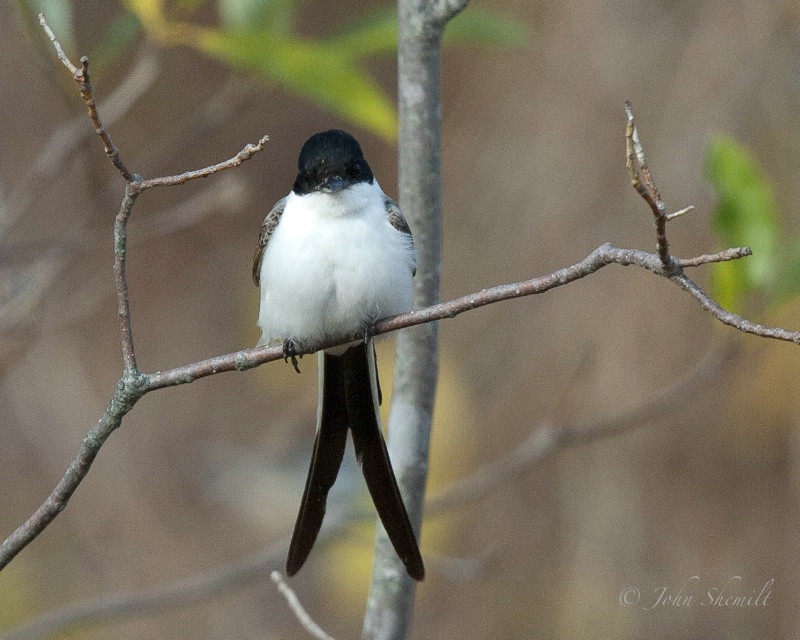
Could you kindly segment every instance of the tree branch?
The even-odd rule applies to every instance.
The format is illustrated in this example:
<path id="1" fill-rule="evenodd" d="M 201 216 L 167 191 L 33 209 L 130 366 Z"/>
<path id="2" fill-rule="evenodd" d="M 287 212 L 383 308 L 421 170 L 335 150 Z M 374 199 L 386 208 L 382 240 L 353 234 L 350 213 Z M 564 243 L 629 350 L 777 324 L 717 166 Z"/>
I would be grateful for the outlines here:
<path id="1" fill-rule="evenodd" d="M 54 46 L 58 59 L 62 62 L 74 77 L 78 73 L 78 69 L 69 59 L 66 55 L 60 43 L 52 30 L 46 21 L 43 13 L 39 13 L 38 16 L 39 23 Z"/>
<path id="2" fill-rule="evenodd" d="M 190 171 L 174 176 L 143 179 L 140 183 L 140 189 L 143 190 L 155 187 L 166 186 L 179 186 L 191 180 L 209 177 L 221 171 L 237 167 L 257 153 L 261 151 L 269 140 L 269 136 L 264 136 L 255 144 L 248 144 L 238 153 L 233 157 L 220 163 L 197 170 Z"/>
<path id="3" fill-rule="evenodd" d="M 79 452 L 51 494 L 29 519 L 14 531 L 0 546 L 0 570 L 6 566 L 21 550 L 41 533 L 66 506 L 74 492 L 87 474 L 99 450 L 113 431 L 119 427 L 123 418 L 147 391 L 148 377 L 137 369 L 130 311 L 130 301 L 126 273 L 127 241 L 127 224 L 137 197 L 148 188 L 182 184 L 190 180 L 212 175 L 222 170 L 236 167 L 263 149 L 268 139 L 265 135 L 256 145 L 249 144 L 232 158 L 217 164 L 176 176 L 146 180 L 131 173 L 124 164 L 109 134 L 103 126 L 96 105 L 88 73 L 88 59 L 84 56 L 81 60 L 82 66 L 79 70 L 69 59 L 42 14 L 38 14 L 40 23 L 54 46 L 58 57 L 77 81 L 91 121 L 104 144 L 106 152 L 127 182 L 123 199 L 114 223 L 114 276 L 117 295 L 117 311 L 120 328 L 123 363 L 123 375 L 105 411 L 94 428 L 86 436 Z"/>
<path id="4" fill-rule="evenodd" d="M 326 633 L 311 617 L 305 609 L 296 594 L 288 585 L 285 581 L 281 573 L 277 571 L 273 571 L 270 577 L 280 593 L 284 596 L 290 608 L 299 622 L 308 633 L 319 640 L 335 640 L 331 636 Z"/>
<path id="5" fill-rule="evenodd" d="M 120 155 L 109 134 L 103 125 L 98 113 L 88 69 L 89 62 L 86 56 L 81 57 L 81 67 L 79 68 L 69 60 L 54 33 L 47 23 L 43 13 L 39 13 L 38 16 L 40 24 L 51 41 L 59 59 L 71 73 L 74 79 L 78 84 L 81 96 L 86 104 L 90 119 L 96 132 L 104 143 L 105 151 L 112 163 L 122 175 L 126 182 L 132 182 L 134 178 L 121 159 Z"/>
<path id="6" fill-rule="evenodd" d="M 131 321 L 129 294 L 126 272 L 127 244 L 127 225 L 135 201 L 141 190 L 135 187 L 136 183 L 130 183 L 126 186 L 124 196 L 118 213 L 115 218 L 114 229 L 114 260 L 113 269 L 115 285 L 117 296 L 117 313 L 120 331 L 124 371 L 126 375 L 135 376 L 139 373 L 136 362 Z"/>
<path id="7" fill-rule="evenodd" d="M 123 417 L 144 394 L 159 389 L 193 382 L 198 379 L 225 372 L 248 370 L 283 357 L 282 346 L 255 347 L 203 360 L 171 369 L 145 374 L 133 369 L 121 379 L 105 413 L 85 438 L 83 446 L 62 479 L 43 505 L 0 546 L 0 570 L 4 567 L 56 517 L 87 473 L 100 448 L 108 437 L 120 424 Z M 705 310 L 722 322 L 746 333 L 800 344 L 800 332 L 766 326 L 749 321 L 722 308 L 681 271 L 677 274 L 666 273 L 659 256 L 639 250 L 623 249 L 605 243 L 579 262 L 547 275 L 521 282 L 497 286 L 443 303 L 416 310 L 378 322 L 372 331 L 372 335 L 380 335 L 400 329 L 452 318 L 464 312 L 498 302 L 542 293 L 590 275 L 608 265 L 639 266 L 672 281 L 695 298 Z M 689 259 L 686 263 L 690 265 L 724 261 L 750 255 L 749 248 L 734 248 L 712 255 Z M 345 340 L 329 341 L 317 346 L 314 350 L 334 347 L 360 337 L 354 336 Z M 672 259 L 673 268 L 680 268 L 682 261 Z"/>
<path id="8" fill-rule="evenodd" d="M 666 222 L 687 210 L 669 216 L 666 211 L 666 207 L 656 186 L 648 165 L 640 139 L 633 114 L 631 102 L 625 101 L 625 111 L 627 123 L 626 128 L 626 138 L 627 160 L 626 164 L 633 187 L 648 204 L 653 214 L 656 231 L 658 255 L 665 266 L 669 263 L 669 246 L 666 234 Z"/>

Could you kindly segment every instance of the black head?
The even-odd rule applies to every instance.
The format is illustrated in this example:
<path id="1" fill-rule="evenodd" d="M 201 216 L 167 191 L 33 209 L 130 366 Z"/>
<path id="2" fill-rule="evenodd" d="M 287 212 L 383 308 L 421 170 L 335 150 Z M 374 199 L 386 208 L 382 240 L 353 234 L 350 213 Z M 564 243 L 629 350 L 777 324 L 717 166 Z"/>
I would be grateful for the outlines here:
<path id="1" fill-rule="evenodd" d="M 298 160 L 298 173 L 292 190 L 299 195 L 307 194 L 314 191 L 335 192 L 359 182 L 373 183 L 373 174 L 363 155 L 359 143 L 349 134 L 341 130 L 333 129 L 312 135 L 303 145 Z"/>

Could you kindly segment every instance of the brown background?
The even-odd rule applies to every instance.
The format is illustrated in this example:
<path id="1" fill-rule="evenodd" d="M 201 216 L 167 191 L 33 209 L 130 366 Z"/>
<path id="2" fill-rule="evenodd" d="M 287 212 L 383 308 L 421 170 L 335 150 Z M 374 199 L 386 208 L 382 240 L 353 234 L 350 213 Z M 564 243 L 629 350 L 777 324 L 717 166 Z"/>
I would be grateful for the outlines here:
<path id="1" fill-rule="evenodd" d="M 581 282 L 538 297 L 493 306 L 442 323 L 442 380 L 433 446 L 430 494 L 512 449 L 542 423 L 592 423 L 636 407 L 694 368 L 707 351 L 733 340 L 739 354 L 694 394 L 628 434 L 565 450 L 478 501 L 425 521 L 423 543 L 431 577 L 419 588 L 413 638 L 791 638 L 798 631 L 798 530 L 797 347 L 739 336 L 717 324 L 674 286 L 641 270 L 610 267 Z M 623 101 L 632 100 L 655 177 L 671 210 L 694 204 L 696 212 L 670 226 L 671 245 L 680 257 L 719 250 L 709 228 L 714 196 L 703 178 L 703 155 L 711 135 L 724 130 L 749 146 L 770 176 L 789 231 L 797 225 L 800 76 L 797 2 L 724 0 L 514 2 L 484 3 L 531 25 L 530 46 L 504 51 L 452 47 L 443 57 L 444 299 L 551 271 L 576 261 L 603 242 L 648 250 L 655 244 L 649 212 L 630 187 L 625 170 Z M 47 611 L 109 594 L 174 582 L 256 552 L 291 531 L 310 451 L 316 390 L 313 359 L 305 359 L 301 377 L 279 362 L 245 374 L 228 374 L 146 396 L 112 436 L 64 514 L 0 575 L 0 629 Z M 27 305 L 2 312 L 0 397 L 0 535 L 11 533 L 50 492 L 106 404 L 121 371 L 111 268 L 111 227 L 124 187 L 93 136 L 82 138 L 51 174 L 31 173 L 55 131 L 84 112 L 74 86 L 38 29 L 26 29 L 12 3 L 0 3 L 0 295 Z M 187 49 L 159 50 L 154 84 L 111 130 L 130 168 L 147 177 L 172 174 L 221 160 L 266 133 L 272 139 L 264 153 L 224 177 L 146 193 L 135 208 L 128 265 L 139 366 L 149 372 L 254 345 L 257 295 L 248 271 L 261 219 L 291 185 L 298 148 L 310 133 L 341 125 L 356 133 L 386 192 L 396 194 L 395 148 L 286 92 L 233 73 Z M 208 602 L 77 631 L 69 637 L 306 638 L 264 572 L 264 578 Z M 318 548 L 292 584 L 317 621 L 335 637 L 357 637 L 369 577 L 371 533 L 357 530 L 345 543 Z M 117 8 L 114 2 L 78 2 L 77 48 L 90 52 Z M 737 576 L 727 591 L 749 596 L 774 579 L 768 606 L 700 607 L 709 589 L 720 589 Z M 141 42 L 124 59 L 94 77 L 100 107 L 145 52 Z M 354 8 L 346 2 L 304 7 L 302 32 L 313 35 Z M 675 594 L 694 575 L 682 593 L 696 596 L 692 606 L 647 609 L 663 587 Z M 797 329 L 794 307 L 763 313 L 754 305 L 750 317 Z M 388 57 L 368 67 L 394 96 L 395 67 Z M 332 500 L 364 489 L 351 461 Z M 620 594 L 632 586 L 642 591 L 638 606 L 622 607 Z M 706 269 L 692 275 L 707 283 Z"/>

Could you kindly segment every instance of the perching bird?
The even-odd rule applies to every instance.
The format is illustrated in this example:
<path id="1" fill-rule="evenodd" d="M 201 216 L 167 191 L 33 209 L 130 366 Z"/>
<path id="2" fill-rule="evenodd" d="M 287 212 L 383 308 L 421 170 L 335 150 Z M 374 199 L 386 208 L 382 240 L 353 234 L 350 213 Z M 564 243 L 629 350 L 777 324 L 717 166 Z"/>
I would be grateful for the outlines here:
<path id="1" fill-rule="evenodd" d="M 423 561 L 390 462 L 383 436 L 379 411 L 380 395 L 373 342 L 367 330 L 379 319 L 408 311 L 412 308 L 412 281 L 417 263 L 411 231 L 397 204 L 380 189 L 356 139 L 342 130 L 330 130 L 312 135 L 303 146 L 298 159 L 298 173 L 291 192 L 276 203 L 263 222 L 253 266 L 253 279 L 262 288 L 258 324 L 263 332 L 260 344 L 284 344 L 284 355 L 293 359 L 296 351 L 312 349 L 324 341 L 366 336 L 360 340 L 318 353 L 319 391 L 316 435 L 310 468 L 287 559 L 286 572 L 291 577 L 302 567 L 314 544 L 323 521 L 327 496 L 342 463 L 348 428 L 372 499 L 388 536 L 412 579 L 424 579 Z"/>

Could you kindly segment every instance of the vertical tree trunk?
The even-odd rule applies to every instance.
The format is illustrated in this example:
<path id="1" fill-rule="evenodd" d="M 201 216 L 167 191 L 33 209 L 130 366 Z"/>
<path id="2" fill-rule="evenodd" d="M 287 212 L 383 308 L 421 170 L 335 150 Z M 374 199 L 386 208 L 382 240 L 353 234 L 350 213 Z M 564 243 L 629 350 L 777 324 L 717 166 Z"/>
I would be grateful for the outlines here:
<path id="1" fill-rule="evenodd" d="M 464 0 L 453 6 L 422 0 L 398 0 L 399 28 L 398 70 L 399 96 L 399 197 L 401 209 L 408 219 L 414 236 L 418 259 L 415 281 L 415 306 L 422 307 L 440 302 L 440 288 L 442 228 L 441 216 L 441 137 L 440 58 L 442 34 L 447 21 L 467 4 Z M 420 531 L 428 466 L 430 432 L 438 375 L 438 322 L 401 331 L 398 337 L 394 387 L 389 422 L 389 451 L 414 529 Z M 398 640 L 407 637 L 413 608 L 415 584 L 407 575 L 380 524 L 372 580 L 362 636 L 369 640 Z"/>

